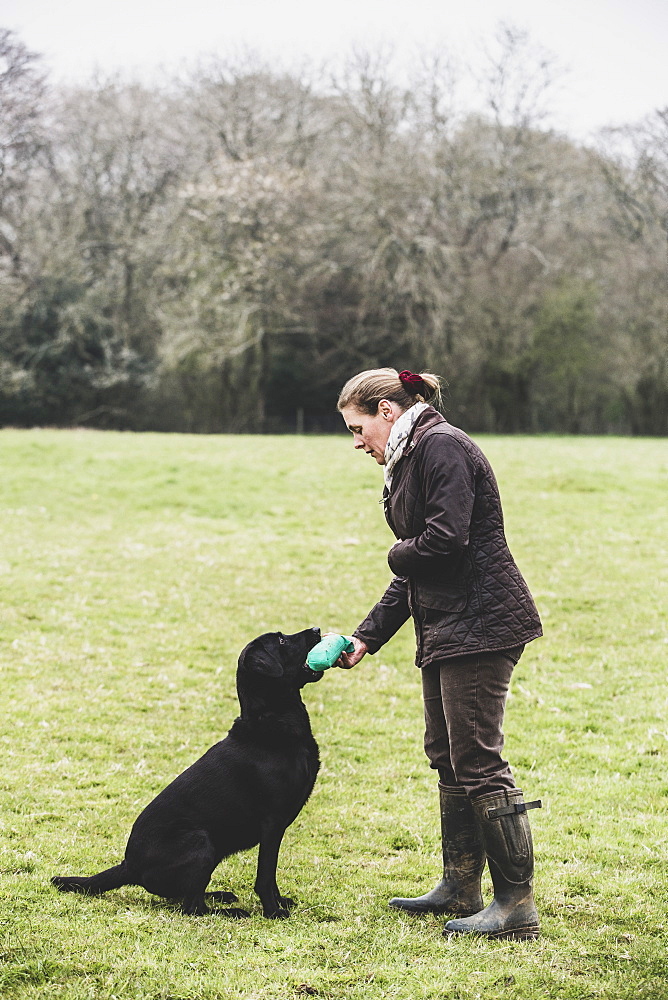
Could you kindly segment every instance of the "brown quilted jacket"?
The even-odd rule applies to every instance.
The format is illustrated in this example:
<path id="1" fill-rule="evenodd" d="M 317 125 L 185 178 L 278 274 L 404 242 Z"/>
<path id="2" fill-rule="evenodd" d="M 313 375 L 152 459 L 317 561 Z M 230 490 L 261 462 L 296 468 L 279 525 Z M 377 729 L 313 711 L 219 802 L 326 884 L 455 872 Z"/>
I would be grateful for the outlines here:
<path id="1" fill-rule="evenodd" d="M 402 457 L 395 467 L 391 492 L 384 491 L 385 518 L 399 541 L 391 548 L 387 559 L 395 576 L 384 595 L 354 633 L 374 653 L 390 639 L 411 614 L 414 620 L 417 643 L 416 664 L 420 667 L 447 658 L 475 652 L 514 649 L 542 635 L 540 618 L 528 588 L 514 561 L 505 538 L 501 503 L 494 473 L 479 447 L 462 431 L 450 424 L 431 406 L 419 416 Z"/>

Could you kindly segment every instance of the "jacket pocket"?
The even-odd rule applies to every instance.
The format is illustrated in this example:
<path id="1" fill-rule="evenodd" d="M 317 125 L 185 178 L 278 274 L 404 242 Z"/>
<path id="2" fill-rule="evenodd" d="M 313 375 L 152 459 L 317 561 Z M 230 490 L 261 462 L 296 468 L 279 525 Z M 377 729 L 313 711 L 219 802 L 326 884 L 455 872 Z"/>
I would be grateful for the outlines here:
<path id="1" fill-rule="evenodd" d="M 419 609 L 421 619 L 427 622 L 436 620 L 444 615 L 461 612 L 466 606 L 467 597 L 465 585 L 461 584 L 437 587 L 417 583 L 415 587 L 414 600 Z"/>

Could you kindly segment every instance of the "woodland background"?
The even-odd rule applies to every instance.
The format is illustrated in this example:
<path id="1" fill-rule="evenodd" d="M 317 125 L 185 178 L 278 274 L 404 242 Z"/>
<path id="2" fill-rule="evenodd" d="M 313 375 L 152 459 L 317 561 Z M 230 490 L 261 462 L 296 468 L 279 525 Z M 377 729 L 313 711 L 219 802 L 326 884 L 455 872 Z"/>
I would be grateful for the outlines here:
<path id="1" fill-rule="evenodd" d="M 469 431 L 668 434 L 668 107 L 585 145 L 549 128 L 546 111 L 556 79 L 553 63 L 520 32 L 507 27 L 480 87 L 481 111 L 462 110 L 461 81 L 446 55 L 426 56 L 399 79 L 381 53 L 353 52 L 343 68 L 284 70 L 249 55 L 204 63 L 190 72 L 149 86 L 114 76 L 66 88 L 49 83 L 39 60 L 12 31 L 0 30 L 0 424 L 201 432 L 330 431 L 341 424 L 334 410 L 337 389 L 356 370 L 383 364 L 439 372 L 450 382 L 446 414 Z"/>

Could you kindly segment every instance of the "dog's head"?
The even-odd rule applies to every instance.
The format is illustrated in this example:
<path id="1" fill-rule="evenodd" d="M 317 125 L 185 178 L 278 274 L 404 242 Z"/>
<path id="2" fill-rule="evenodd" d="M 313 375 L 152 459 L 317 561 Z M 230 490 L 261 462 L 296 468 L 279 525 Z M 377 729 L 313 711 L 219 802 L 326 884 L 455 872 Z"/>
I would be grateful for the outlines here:
<path id="1" fill-rule="evenodd" d="M 307 666 L 306 661 L 307 654 L 321 639 L 319 628 L 311 628 L 289 635 L 279 632 L 265 633 L 252 640 L 240 653 L 238 668 L 238 677 L 254 677 L 275 681 L 283 686 L 299 688 L 322 677 L 323 671 L 314 671 Z"/>

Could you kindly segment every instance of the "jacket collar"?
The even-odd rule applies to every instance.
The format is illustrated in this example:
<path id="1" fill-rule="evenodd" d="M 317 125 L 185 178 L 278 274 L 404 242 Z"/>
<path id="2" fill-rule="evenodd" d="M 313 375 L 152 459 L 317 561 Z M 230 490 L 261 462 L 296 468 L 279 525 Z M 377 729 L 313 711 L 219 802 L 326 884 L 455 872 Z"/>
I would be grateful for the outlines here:
<path id="1" fill-rule="evenodd" d="M 412 451 L 421 439 L 431 428 L 447 421 L 434 407 L 430 405 L 420 415 L 413 426 L 401 459 L 397 463 L 396 470 L 403 466 L 404 460 Z M 386 516 L 388 512 L 387 504 L 391 492 L 385 483 L 383 491 L 383 496 L 380 502 L 385 504 Z"/>
<path id="2" fill-rule="evenodd" d="M 420 415 L 415 423 L 405 449 L 404 456 L 410 453 L 419 442 L 426 432 L 439 424 L 447 422 L 443 416 L 432 406 L 428 406 Z"/>

